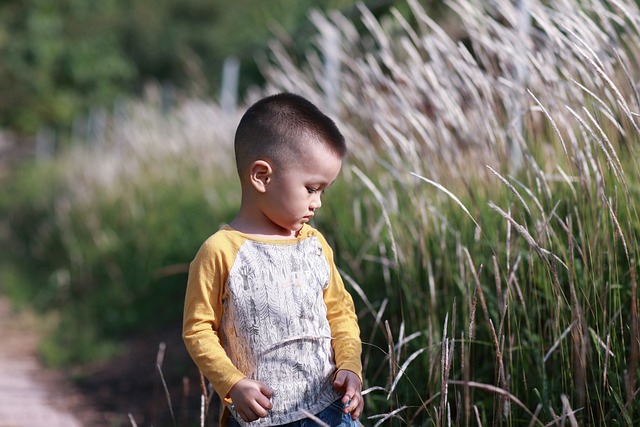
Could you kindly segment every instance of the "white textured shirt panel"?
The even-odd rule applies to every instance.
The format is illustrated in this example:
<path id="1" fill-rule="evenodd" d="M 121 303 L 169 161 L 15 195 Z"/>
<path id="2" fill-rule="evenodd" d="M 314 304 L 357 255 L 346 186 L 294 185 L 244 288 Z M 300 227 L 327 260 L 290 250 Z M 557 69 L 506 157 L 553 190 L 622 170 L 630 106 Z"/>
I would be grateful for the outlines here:
<path id="1" fill-rule="evenodd" d="M 323 293 L 330 280 L 330 268 L 320 243 L 315 236 L 290 244 L 276 244 L 246 240 L 240 249 L 230 272 L 223 301 L 223 315 L 221 321 L 221 329 L 225 350 L 236 367 L 250 378 L 265 383 L 274 391 L 270 415 L 249 424 L 242 422 L 231 405 L 230 409 L 241 425 L 262 426 L 286 424 L 306 417 L 302 409 L 312 413 L 319 412 L 341 396 L 332 387 L 335 364 Z"/>

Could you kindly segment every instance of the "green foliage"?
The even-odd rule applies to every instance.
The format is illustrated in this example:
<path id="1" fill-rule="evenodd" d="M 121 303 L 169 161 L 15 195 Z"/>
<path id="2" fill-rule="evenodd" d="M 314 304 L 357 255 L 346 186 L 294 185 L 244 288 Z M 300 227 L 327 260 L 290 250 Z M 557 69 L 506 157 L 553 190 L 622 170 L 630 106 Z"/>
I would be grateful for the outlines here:
<path id="1" fill-rule="evenodd" d="M 114 98 L 132 88 L 136 73 L 134 65 L 123 56 L 122 42 L 115 26 L 117 1 L 91 2 L 72 0 L 52 2 L 40 0 L 2 2 L 0 9 L 0 54 L 3 59 L 0 66 L 0 110 L 1 124 L 24 132 L 33 133 L 43 125 L 70 124 L 74 116 L 92 106 L 113 102 Z"/>
<path id="2" fill-rule="evenodd" d="M 147 82 L 159 82 L 184 93 L 210 97 L 218 95 L 223 61 L 230 55 L 241 60 L 241 90 L 264 82 L 255 62 L 257 56 L 265 56 L 269 39 L 276 34 L 295 34 L 298 43 L 307 44 L 315 32 L 308 19 L 309 8 L 348 9 L 353 7 L 355 0 L 314 1 L 276 0 L 267 2 L 208 0 L 107 0 L 98 2 L 87 0 L 11 0 L 0 3 L 0 126 L 28 134 L 34 134 L 44 126 L 68 131 L 76 117 L 98 107 L 108 107 L 118 100 L 139 95 Z M 383 14 L 394 2 L 387 1 L 378 6 Z"/>
<path id="3" fill-rule="evenodd" d="M 40 164 L 35 168 L 26 168 L 15 175 L 0 209 L 4 214 L 9 232 L 2 242 L 10 247 L 11 258 L 3 259 L 2 275 L 11 279 L 3 284 L 3 292 L 28 302 L 44 312 L 58 312 L 58 327 L 43 345 L 43 353 L 49 362 L 56 365 L 87 361 L 112 354 L 116 347 L 111 343 L 135 330 L 140 331 L 180 320 L 188 263 L 200 244 L 224 221 L 229 221 L 234 204 L 224 205 L 225 197 L 218 197 L 219 203 L 212 210 L 194 181 L 158 181 L 147 179 L 129 183 L 129 188 L 115 197 L 107 195 L 96 196 L 96 204 L 81 206 L 67 206 L 69 191 L 63 187 L 63 175 L 55 172 L 55 168 Z M 25 278 L 17 271 L 29 271 Z"/>
<path id="4" fill-rule="evenodd" d="M 12 296 L 19 304 L 30 303 L 37 309 L 41 309 L 57 297 L 57 290 L 44 287 L 64 256 L 61 252 L 48 252 L 49 246 L 59 246 L 59 241 L 52 215 L 56 198 L 61 190 L 56 186 L 58 174 L 57 164 L 42 164 L 24 164 L 13 172 L 11 178 L 3 183 L 3 190 L 0 194 L 0 216 L 4 218 L 3 225 L 2 243 L 7 250 L 0 252 L 0 259 L 3 275 L 8 275 L 7 280 L 3 282 L 3 291 Z"/>

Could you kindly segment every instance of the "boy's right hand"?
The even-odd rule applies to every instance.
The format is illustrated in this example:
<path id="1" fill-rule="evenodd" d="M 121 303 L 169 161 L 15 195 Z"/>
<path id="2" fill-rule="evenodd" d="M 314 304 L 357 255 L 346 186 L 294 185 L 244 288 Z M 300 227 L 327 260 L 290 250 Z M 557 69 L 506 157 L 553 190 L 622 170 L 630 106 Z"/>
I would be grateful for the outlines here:
<path id="1" fill-rule="evenodd" d="M 270 399 L 273 393 L 269 387 L 260 382 L 244 378 L 237 382 L 230 390 L 229 395 L 240 417 L 246 422 L 254 421 L 261 417 L 266 417 L 272 406 Z"/>

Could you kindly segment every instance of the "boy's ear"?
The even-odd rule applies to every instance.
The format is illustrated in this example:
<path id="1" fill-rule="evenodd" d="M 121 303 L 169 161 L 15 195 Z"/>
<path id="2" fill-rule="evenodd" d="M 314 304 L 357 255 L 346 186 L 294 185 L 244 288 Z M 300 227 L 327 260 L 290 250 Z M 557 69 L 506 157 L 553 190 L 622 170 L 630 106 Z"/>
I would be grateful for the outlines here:
<path id="1" fill-rule="evenodd" d="M 259 192 L 264 193 L 273 173 L 272 167 L 267 161 L 261 160 L 257 160 L 251 164 L 250 171 L 250 181 L 252 186 Z"/>

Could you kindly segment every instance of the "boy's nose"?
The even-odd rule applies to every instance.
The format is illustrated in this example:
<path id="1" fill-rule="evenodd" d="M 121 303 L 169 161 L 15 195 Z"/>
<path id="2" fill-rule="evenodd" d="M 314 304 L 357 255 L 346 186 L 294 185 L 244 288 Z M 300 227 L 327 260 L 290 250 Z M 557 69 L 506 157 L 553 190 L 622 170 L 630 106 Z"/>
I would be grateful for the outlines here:
<path id="1" fill-rule="evenodd" d="M 310 206 L 310 209 L 314 210 L 320 208 L 322 203 L 319 195 L 318 195 L 312 199 Z"/>

